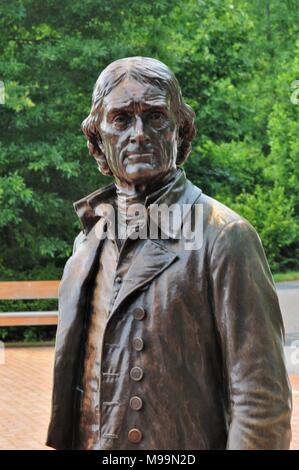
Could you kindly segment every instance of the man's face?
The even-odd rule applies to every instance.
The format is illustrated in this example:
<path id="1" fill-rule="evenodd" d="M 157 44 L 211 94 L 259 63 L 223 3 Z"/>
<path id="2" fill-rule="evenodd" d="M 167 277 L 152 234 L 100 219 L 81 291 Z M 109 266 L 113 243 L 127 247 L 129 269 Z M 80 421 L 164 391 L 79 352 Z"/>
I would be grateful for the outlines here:
<path id="1" fill-rule="evenodd" d="M 141 84 L 133 79 L 127 79 L 121 83 L 104 98 L 102 112 L 102 117 L 100 125 L 100 133 L 102 141 L 101 148 L 106 157 L 109 166 L 114 176 L 121 181 L 125 181 L 130 184 L 145 184 L 166 174 L 175 167 L 177 151 L 177 130 L 176 119 L 171 107 L 167 92 L 154 85 L 146 84 Z"/>

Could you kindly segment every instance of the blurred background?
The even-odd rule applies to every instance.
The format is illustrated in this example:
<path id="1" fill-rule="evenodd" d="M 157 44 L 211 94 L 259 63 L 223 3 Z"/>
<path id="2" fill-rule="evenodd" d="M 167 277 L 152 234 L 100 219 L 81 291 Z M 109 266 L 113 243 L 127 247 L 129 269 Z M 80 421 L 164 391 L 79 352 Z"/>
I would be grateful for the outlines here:
<path id="1" fill-rule="evenodd" d="M 187 176 L 207 194 L 221 201 L 249 220 L 257 230 L 261 238 L 276 281 L 291 281 L 299 279 L 299 9 L 298 0 L 157 0 L 153 2 L 141 0 L 9 0 L 0 0 L 0 204 L 0 281 L 37 280 L 58 280 L 72 248 L 73 239 L 81 228 L 71 203 L 111 181 L 99 174 L 93 158 L 89 156 L 80 125 L 89 112 L 93 86 L 102 69 L 117 58 L 138 55 L 153 57 L 165 62 L 176 74 L 186 101 L 195 109 L 198 131 L 190 158 L 184 166 Z M 0 340 L 34 342 L 54 339 L 56 326 L 11 326 L 0 328 Z M 49 310 L 57 307 L 57 300 L 1 300 L 0 311 Z"/>
<path id="2" fill-rule="evenodd" d="M 155 57 L 165 62 L 176 74 L 186 100 L 195 110 L 198 131 L 191 156 L 184 167 L 188 177 L 206 193 L 231 207 L 249 220 L 259 232 L 273 273 L 286 273 L 277 280 L 299 278 L 299 80 L 299 0 L 208 0 L 159 0 L 154 2 L 138 0 L 48 0 L 44 2 L 36 0 L 0 0 L 0 79 L 4 85 L 4 104 L 0 105 L 0 280 L 43 279 L 59 279 L 80 225 L 71 203 L 110 182 L 98 172 L 95 162 L 88 153 L 80 125 L 89 112 L 93 86 L 102 69 L 115 59 L 135 55 Z M 16 309 L 25 307 L 18 303 L 10 306 Z"/>

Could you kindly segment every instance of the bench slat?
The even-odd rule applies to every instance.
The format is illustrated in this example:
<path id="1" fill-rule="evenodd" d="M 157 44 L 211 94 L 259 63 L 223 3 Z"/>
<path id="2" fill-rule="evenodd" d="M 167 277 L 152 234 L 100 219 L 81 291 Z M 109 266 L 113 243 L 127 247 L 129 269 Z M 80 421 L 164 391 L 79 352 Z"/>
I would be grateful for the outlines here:
<path id="1" fill-rule="evenodd" d="M 56 299 L 58 296 L 58 291 L 59 281 L 55 280 L 51 281 L 22 281 L 0 282 L 0 300 L 6 300 L 47 299 Z"/>
<path id="2" fill-rule="evenodd" d="M 58 311 L 39 311 L 37 312 L 8 312 L 0 313 L 0 327 L 12 326 L 43 325 L 57 325 L 58 319 Z"/>

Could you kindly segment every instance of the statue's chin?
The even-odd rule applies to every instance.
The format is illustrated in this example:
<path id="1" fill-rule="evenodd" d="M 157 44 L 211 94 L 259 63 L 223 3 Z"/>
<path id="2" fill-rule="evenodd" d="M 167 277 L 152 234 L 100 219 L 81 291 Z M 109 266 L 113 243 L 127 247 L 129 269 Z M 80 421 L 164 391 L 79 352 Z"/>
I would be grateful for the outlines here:
<path id="1" fill-rule="evenodd" d="M 126 165 L 125 171 L 124 178 L 128 183 L 137 184 L 143 184 L 152 181 L 152 179 L 157 177 L 162 172 L 160 168 L 151 163 L 141 162 L 139 163 L 130 163 Z"/>

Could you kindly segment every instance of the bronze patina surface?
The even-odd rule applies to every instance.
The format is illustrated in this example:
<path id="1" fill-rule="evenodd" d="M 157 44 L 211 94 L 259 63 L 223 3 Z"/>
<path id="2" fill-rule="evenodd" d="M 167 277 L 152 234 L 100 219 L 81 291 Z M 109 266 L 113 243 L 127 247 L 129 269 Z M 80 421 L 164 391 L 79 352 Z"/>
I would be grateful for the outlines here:
<path id="1" fill-rule="evenodd" d="M 260 239 L 253 227 L 242 217 L 203 192 L 189 181 L 180 166 L 188 157 L 195 132 L 193 111 L 183 100 L 179 86 L 172 72 L 162 63 L 154 59 L 135 57 L 112 62 L 101 74 L 94 88 L 91 112 L 82 125 L 90 152 L 95 158 L 102 174 L 115 176 L 115 183 L 93 193 L 74 204 L 82 225 L 82 231 L 75 240 L 73 254 L 66 264 L 60 286 L 59 303 L 59 320 L 56 342 L 52 412 L 46 444 L 57 449 L 158 450 L 231 449 L 288 449 L 290 441 L 291 394 L 283 356 L 283 323 L 274 284 Z M 201 245 L 188 250 L 182 237 L 177 236 L 183 224 L 189 231 L 194 230 L 196 209 L 201 206 Z M 153 204 L 178 207 L 174 227 L 168 231 L 163 220 L 155 218 Z M 150 221 L 157 225 L 159 237 L 120 237 L 121 228 L 128 227 L 131 234 L 137 231 L 141 220 L 144 228 Z M 109 231 L 111 209 L 121 222 L 119 231 L 111 231 L 109 239 L 103 235 Z M 136 213 L 137 204 L 144 206 L 144 214 Z"/>

